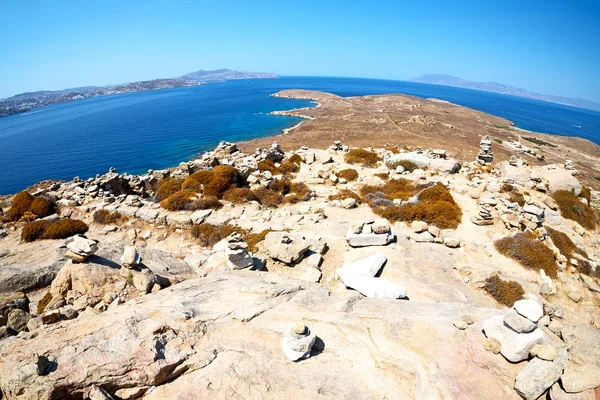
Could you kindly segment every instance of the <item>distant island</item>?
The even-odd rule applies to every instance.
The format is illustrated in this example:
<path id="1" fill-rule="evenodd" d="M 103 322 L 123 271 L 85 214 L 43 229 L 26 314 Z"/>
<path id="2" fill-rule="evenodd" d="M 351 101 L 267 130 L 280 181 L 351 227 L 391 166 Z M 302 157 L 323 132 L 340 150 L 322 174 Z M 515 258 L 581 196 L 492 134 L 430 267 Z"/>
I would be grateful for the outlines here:
<path id="1" fill-rule="evenodd" d="M 210 71 L 201 70 L 187 74 L 177 78 L 158 79 L 98 87 L 91 86 L 53 91 L 40 91 L 24 93 L 0 100 L 0 117 L 26 112 L 39 107 L 82 99 L 108 95 L 189 86 L 195 86 L 211 82 L 241 79 L 255 79 L 276 78 L 280 76 L 273 73 L 251 72 L 244 72 L 225 69 Z"/>
<path id="2" fill-rule="evenodd" d="M 573 106 L 598 111 L 600 111 L 600 104 L 583 99 L 575 98 L 568 98 L 559 96 L 545 95 L 494 82 L 475 82 L 469 81 L 453 76 L 445 74 L 428 74 L 409 80 L 414 82 L 465 88 L 511 95 Z"/>

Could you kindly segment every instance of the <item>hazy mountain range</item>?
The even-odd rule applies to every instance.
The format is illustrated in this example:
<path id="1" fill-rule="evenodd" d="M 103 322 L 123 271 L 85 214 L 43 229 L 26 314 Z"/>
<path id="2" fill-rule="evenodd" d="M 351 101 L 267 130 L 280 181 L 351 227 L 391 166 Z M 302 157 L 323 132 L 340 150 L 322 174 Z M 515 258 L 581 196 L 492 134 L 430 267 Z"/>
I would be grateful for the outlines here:
<path id="1" fill-rule="evenodd" d="M 87 98 L 116 94 L 188 86 L 194 86 L 209 82 L 239 79 L 250 79 L 279 78 L 278 74 L 255 72 L 243 72 L 225 69 L 210 71 L 201 70 L 187 74 L 181 77 L 134 82 L 122 84 L 97 87 L 91 86 L 53 91 L 40 91 L 24 93 L 0 100 L 0 117 L 7 116 L 28 111 L 35 108 Z"/>
<path id="2" fill-rule="evenodd" d="M 445 74 L 428 74 L 409 80 L 415 82 L 465 88 L 492 92 L 529 98 L 556 103 L 564 104 L 593 110 L 600 111 L 600 104 L 588 100 L 576 98 L 568 98 L 559 96 L 545 95 L 494 82 L 475 82 L 469 81 L 453 76 Z"/>

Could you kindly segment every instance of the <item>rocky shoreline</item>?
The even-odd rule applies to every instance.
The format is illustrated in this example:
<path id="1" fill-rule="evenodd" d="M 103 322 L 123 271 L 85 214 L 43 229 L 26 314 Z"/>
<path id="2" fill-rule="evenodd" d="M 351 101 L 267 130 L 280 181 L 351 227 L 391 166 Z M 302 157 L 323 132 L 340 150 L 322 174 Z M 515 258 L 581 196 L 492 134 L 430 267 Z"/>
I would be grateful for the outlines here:
<path id="1" fill-rule="evenodd" d="M 319 149 L 307 136 L 306 145 L 291 147 L 303 130 L 320 120 L 318 114 L 288 134 L 285 149 L 277 143 L 244 152 L 250 144 L 221 143 L 216 149 L 173 168 L 133 176 L 113 170 L 90 179 L 40 184 L 28 194 L 19 194 L 1 203 L 4 222 L 0 224 L 0 394 L 1 399 L 88 398 L 92 399 L 259 398 L 371 398 L 534 399 L 593 399 L 600 395 L 600 346 L 599 193 L 583 183 L 586 169 L 571 160 L 539 164 L 526 155 L 503 157 L 503 144 L 479 134 L 472 152 L 456 153 L 443 146 L 380 145 L 358 147 L 340 138 Z M 322 108 L 301 110 L 321 113 L 333 104 L 360 101 L 319 94 Z M 441 124 L 423 117 L 412 119 L 417 126 Z M 395 97 L 399 108 L 416 104 Z"/>

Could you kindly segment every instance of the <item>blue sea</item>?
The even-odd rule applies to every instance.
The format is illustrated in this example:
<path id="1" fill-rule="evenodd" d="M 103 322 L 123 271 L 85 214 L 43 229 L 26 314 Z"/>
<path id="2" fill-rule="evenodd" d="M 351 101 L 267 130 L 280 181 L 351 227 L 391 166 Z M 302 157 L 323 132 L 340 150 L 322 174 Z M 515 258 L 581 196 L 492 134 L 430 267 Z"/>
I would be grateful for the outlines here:
<path id="1" fill-rule="evenodd" d="M 237 142 L 277 134 L 299 122 L 301 118 L 269 115 L 271 111 L 311 106 L 310 101 L 274 98 L 269 95 L 280 90 L 297 88 L 327 91 L 342 96 L 353 96 L 390 93 L 401 93 L 427 98 L 433 97 L 509 119 L 522 129 L 569 136 L 580 136 L 600 144 L 600 112 L 506 95 L 456 88 L 400 81 L 348 78 L 310 77 L 283 77 L 278 79 L 228 81 L 206 85 L 108 96 L 82 100 L 45 107 L 0 119 L 0 194 L 14 193 L 41 180 L 50 179 L 71 179 L 75 176 L 86 178 L 104 173 L 113 165 L 119 172 L 142 173 L 149 169 L 159 169 L 173 166 L 192 157 L 200 152 L 212 149 L 222 140 Z"/>

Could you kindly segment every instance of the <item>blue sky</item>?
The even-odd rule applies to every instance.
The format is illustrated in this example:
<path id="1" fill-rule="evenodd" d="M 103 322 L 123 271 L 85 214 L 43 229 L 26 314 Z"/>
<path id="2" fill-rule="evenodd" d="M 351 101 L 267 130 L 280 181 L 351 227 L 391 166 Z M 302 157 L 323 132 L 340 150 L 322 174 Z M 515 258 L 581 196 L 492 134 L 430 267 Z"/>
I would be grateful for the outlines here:
<path id="1" fill-rule="evenodd" d="M 600 102 L 600 2 L 596 1 L 410 1 L 261 1 L 133 1 L 46 1 L 42 0 L 16 1 L 5 0 L 0 7 L 0 98 L 27 91 L 108 84 L 175 76 L 200 69 L 230 68 L 239 70 L 273 72 L 285 75 L 350 76 L 406 80 L 426 73 L 445 73 L 476 81 L 494 81 L 542 93 L 584 98 Z"/>

